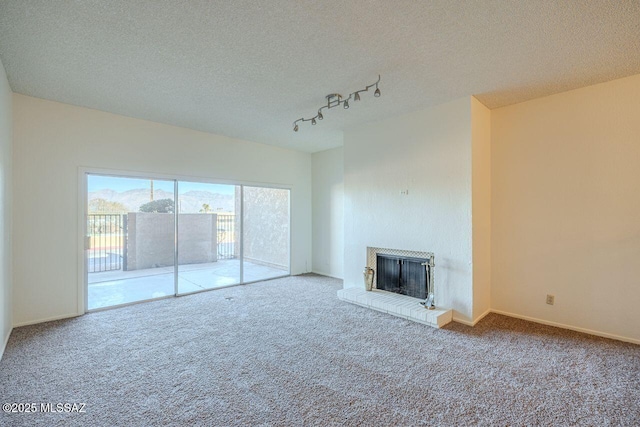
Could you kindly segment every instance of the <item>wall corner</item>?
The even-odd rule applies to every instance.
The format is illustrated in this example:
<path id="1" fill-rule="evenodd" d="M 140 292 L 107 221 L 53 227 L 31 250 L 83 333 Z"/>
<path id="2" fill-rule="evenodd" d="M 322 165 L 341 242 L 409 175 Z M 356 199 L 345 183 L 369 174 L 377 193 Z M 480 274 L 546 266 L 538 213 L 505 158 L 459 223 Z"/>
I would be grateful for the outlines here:
<path id="1" fill-rule="evenodd" d="M 471 131 L 472 171 L 471 175 L 472 183 L 472 251 L 473 275 L 473 319 L 479 319 L 487 313 L 491 306 L 491 164 L 491 111 L 473 96 L 470 98 L 471 108 Z"/>

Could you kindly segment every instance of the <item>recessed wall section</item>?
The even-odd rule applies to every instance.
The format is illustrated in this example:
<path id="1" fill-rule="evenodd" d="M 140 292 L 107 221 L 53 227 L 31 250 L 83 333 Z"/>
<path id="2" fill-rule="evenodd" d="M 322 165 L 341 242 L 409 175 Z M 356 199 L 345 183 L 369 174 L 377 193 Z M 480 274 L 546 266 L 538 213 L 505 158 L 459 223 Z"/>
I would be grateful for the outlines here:
<path id="1" fill-rule="evenodd" d="M 19 325 L 80 314 L 82 309 L 79 281 L 79 214 L 79 171 L 80 167 L 149 173 L 232 183 L 291 187 L 291 271 L 294 275 L 311 270 L 311 158 L 310 154 L 147 121 L 130 118 L 70 105 L 13 94 L 14 122 L 14 181 L 20 183 L 13 208 L 17 214 L 13 234 L 19 237 L 14 245 L 14 324 Z M 38 268 L 33 267 L 33 259 L 38 259 Z M 47 220 L 42 220 L 45 206 Z"/>
<path id="2" fill-rule="evenodd" d="M 435 288 L 438 294 L 438 305 L 455 309 L 454 318 L 470 321 L 473 314 L 472 302 L 471 147 L 471 107 L 469 97 L 403 116 L 372 123 L 345 132 L 344 160 L 345 198 L 345 287 L 362 287 L 362 269 L 366 266 L 366 247 L 399 248 L 407 250 L 434 252 L 436 260 Z"/>

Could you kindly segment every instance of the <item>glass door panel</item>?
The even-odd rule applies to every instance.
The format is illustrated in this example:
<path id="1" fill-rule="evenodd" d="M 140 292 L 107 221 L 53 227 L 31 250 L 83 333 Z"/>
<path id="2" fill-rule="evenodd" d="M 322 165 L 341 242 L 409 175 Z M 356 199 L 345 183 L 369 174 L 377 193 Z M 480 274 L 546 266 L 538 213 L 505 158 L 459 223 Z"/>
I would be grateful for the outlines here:
<path id="1" fill-rule="evenodd" d="M 290 268 L 290 221 L 289 217 L 290 197 L 290 190 L 260 187 L 243 186 L 243 282 L 250 282 L 288 275 Z"/>
<path id="2" fill-rule="evenodd" d="M 237 212 L 240 210 L 240 186 L 180 181 L 178 185 L 178 293 L 181 294 L 237 284 L 241 282 L 240 271 L 239 234 L 240 230 Z"/>
<path id="3" fill-rule="evenodd" d="M 87 296 L 87 309 L 90 310 L 167 296 L 175 293 L 174 279 L 175 233 L 174 200 L 174 181 L 121 177 L 87 174 L 87 246 L 86 255 L 88 291 Z"/>

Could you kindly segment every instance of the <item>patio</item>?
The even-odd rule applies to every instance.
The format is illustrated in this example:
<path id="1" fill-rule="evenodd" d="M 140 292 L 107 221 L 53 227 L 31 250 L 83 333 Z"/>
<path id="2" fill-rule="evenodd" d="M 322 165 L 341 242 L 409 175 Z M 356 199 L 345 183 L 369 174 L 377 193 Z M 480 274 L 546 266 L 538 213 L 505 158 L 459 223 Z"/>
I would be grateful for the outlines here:
<path id="1" fill-rule="evenodd" d="M 127 271 L 120 270 L 92 273 L 88 273 L 88 310 L 92 310 L 117 305 L 167 296 L 174 295 L 174 267 L 160 267 L 156 268 Z M 180 265 L 178 269 L 178 293 L 183 294 L 232 285 L 240 283 L 240 261 L 236 259 L 225 259 L 210 263 Z M 290 273 L 286 270 L 280 269 L 244 261 L 244 283 L 284 276 Z"/>

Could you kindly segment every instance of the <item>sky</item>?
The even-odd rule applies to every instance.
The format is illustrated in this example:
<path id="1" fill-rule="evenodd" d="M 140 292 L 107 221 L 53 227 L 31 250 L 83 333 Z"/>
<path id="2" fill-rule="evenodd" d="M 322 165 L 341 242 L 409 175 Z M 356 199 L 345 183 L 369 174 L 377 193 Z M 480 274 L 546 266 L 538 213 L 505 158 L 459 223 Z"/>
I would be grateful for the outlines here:
<path id="1" fill-rule="evenodd" d="M 135 189 L 150 189 L 150 179 L 127 178 L 89 174 L 87 181 L 88 192 L 91 192 L 104 189 L 109 189 L 118 192 L 123 192 Z M 207 191 L 214 193 L 233 195 L 235 194 L 235 186 L 233 185 L 202 183 L 182 181 L 178 181 L 178 186 L 179 194 L 183 194 L 190 191 Z M 170 180 L 154 180 L 154 190 L 162 190 L 173 193 L 174 181 Z"/>

